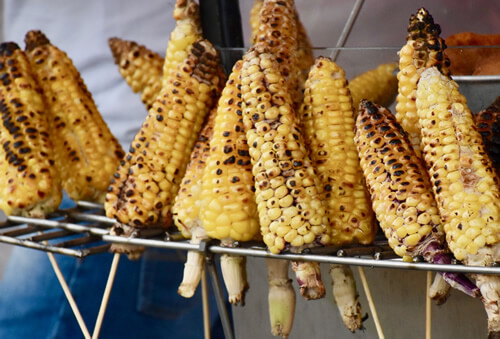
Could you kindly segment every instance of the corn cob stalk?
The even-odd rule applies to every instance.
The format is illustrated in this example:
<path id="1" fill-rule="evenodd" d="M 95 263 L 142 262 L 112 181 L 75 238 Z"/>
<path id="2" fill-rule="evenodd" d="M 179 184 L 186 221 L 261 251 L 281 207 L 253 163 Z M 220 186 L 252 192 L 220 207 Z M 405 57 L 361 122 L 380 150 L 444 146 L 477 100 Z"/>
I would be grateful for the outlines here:
<path id="1" fill-rule="evenodd" d="M 297 61 L 297 52 L 298 48 L 297 39 L 298 34 L 295 5 L 293 0 L 264 0 L 259 14 L 260 20 L 259 25 L 255 39 L 255 44 L 260 43 L 267 47 L 270 53 L 274 54 L 279 63 L 279 69 L 282 75 L 285 79 L 285 85 L 290 94 L 295 106 L 298 107 L 302 101 L 302 95 L 298 81 L 299 81 L 300 70 Z"/>
<path id="2" fill-rule="evenodd" d="M 376 104 L 362 100 L 360 107 L 360 112 L 357 118 L 355 139 L 360 157 L 360 161 L 371 196 L 373 209 L 381 227 L 385 234 L 392 249 L 406 261 L 416 256 L 421 256 L 428 262 L 438 264 L 451 263 L 451 254 L 445 249 L 443 227 L 427 173 L 421 160 L 415 154 L 407 136 L 390 111 Z M 444 279 L 454 287 L 474 297 L 478 292 L 477 288 L 463 275 L 451 273 L 442 273 Z"/>
<path id="3" fill-rule="evenodd" d="M 448 298 L 450 293 L 451 287 L 442 277 L 438 272 L 434 278 L 433 282 L 429 288 L 428 293 L 430 298 L 435 301 L 437 305 L 444 304 Z"/>
<path id="4" fill-rule="evenodd" d="M 477 129 L 481 135 L 486 148 L 497 174 L 500 175 L 500 95 L 491 105 L 474 116 Z"/>
<path id="5" fill-rule="evenodd" d="M 214 47 L 206 40 L 200 40 L 194 44 L 188 57 L 183 64 L 178 66 L 177 70 L 170 73 L 169 80 L 150 110 L 142 127 L 134 139 L 128 153 L 115 174 L 106 197 L 105 208 L 107 217 L 115 218 L 121 223 L 136 228 L 150 227 L 157 225 L 169 226 L 171 219 L 170 211 L 190 157 L 191 151 L 201 129 L 205 117 L 216 98 L 219 78 L 217 74 L 218 54 Z M 127 229 L 125 235 L 131 230 Z"/>
<path id="6" fill-rule="evenodd" d="M 304 130 L 304 138 L 324 190 L 322 198 L 327 208 L 330 224 L 330 238 L 333 245 L 340 246 L 353 243 L 371 244 L 377 231 L 374 221 L 373 213 L 367 192 L 354 140 L 354 122 L 352 101 L 344 71 L 331 59 L 319 56 L 311 70 L 305 85 L 304 100 L 300 113 L 300 117 Z M 334 293 L 334 298 L 338 295 L 351 296 L 350 301 L 346 298 L 337 300 L 345 324 L 352 331 L 361 327 L 361 308 L 356 297 L 357 293 L 343 294 Z M 334 288 L 342 289 L 344 282 L 354 284 L 345 288 L 356 291 L 353 279 L 344 280 L 345 275 L 351 275 L 350 268 L 345 267 L 343 273 L 331 267 Z M 353 310 L 360 311 L 353 314 Z"/>
<path id="7" fill-rule="evenodd" d="M 25 37 L 27 57 L 30 61 L 34 75 L 42 89 L 43 96 L 50 112 L 55 136 L 57 143 L 54 144 L 56 156 L 56 164 L 60 169 L 63 187 L 73 200 L 86 200 L 103 202 L 111 178 L 124 154 L 123 150 L 117 140 L 112 134 L 99 112 L 77 69 L 67 55 L 51 43 L 41 31 L 29 31 Z"/>
<path id="8" fill-rule="evenodd" d="M 162 87 L 166 87 L 170 73 L 170 72 L 176 69 L 178 65 L 182 64 L 191 50 L 192 44 L 202 38 L 202 31 L 198 4 L 193 0 L 177 0 L 173 13 L 173 16 L 176 21 L 176 26 L 170 35 L 170 39 L 167 45 L 163 67 L 163 78 Z"/>
<path id="9" fill-rule="evenodd" d="M 200 218 L 205 231 L 209 237 L 221 240 L 221 246 L 234 246 L 236 242 L 253 240 L 259 234 L 259 225 L 257 215 L 257 208 L 254 198 L 254 184 L 251 164 L 242 117 L 242 103 L 239 77 L 241 70 L 241 60 L 235 64 L 219 101 L 214 130 L 214 135 L 210 143 L 210 153 L 202 180 Z M 233 304 L 244 303 L 244 294 L 248 287 L 245 269 L 245 257 L 239 256 L 221 255 L 221 268 L 229 297 L 229 301 Z"/>
<path id="10" fill-rule="evenodd" d="M 108 43 L 114 58 L 115 63 L 118 65 L 120 74 L 121 74 L 134 93 L 140 93 L 143 102 L 149 110 L 161 89 L 163 73 L 164 58 L 157 53 L 148 49 L 148 48 L 133 41 L 123 40 L 116 37 L 108 39 Z"/>
<path id="11" fill-rule="evenodd" d="M 446 234 L 447 244 L 458 260 L 462 260 L 467 265 L 491 265 L 500 261 L 500 190 L 497 177 L 485 149 L 481 136 L 475 127 L 472 115 L 468 108 L 465 97 L 461 94 L 455 81 L 440 73 L 437 68 L 433 67 L 422 73 L 417 90 L 417 105 L 421 128 L 424 157 L 430 176 Z M 482 298 L 488 317 L 488 329 L 491 337 L 500 336 L 500 277 L 487 275 L 473 275 L 482 294 Z"/>
<path id="12" fill-rule="evenodd" d="M 57 209 L 61 201 L 62 195 L 60 181 L 60 175 L 55 165 L 53 148 L 46 106 L 40 93 L 40 89 L 33 76 L 29 62 L 25 54 L 16 43 L 10 42 L 0 43 L 0 110 L 2 114 L 2 123 L 0 127 L 0 142 L 2 146 L 0 154 L 0 186 L 2 190 L 0 197 L 0 207 L 6 215 L 19 215 L 42 218 L 49 213 Z"/>
<path id="13" fill-rule="evenodd" d="M 367 71 L 356 76 L 349 82 L 348 87 L 351 93 L 353 105 L 356 112 L 362 99 L 364 99 L 378 104 L 384 107 L 388 107 L 393 102 L 398 90 L 398 81 L 397 77 L 394 73 L 398 63 L 385 63 L 387 64 L 382 64 L 373 69 Z"/>
<path id="14" fill-rule="evenodd" d="M 287 260 L 273 259 L 267 258 L 266 261 L 268 276 L 269 289 L 268 296 L 268 303 L 272 335 L 284 338 L 288 337 L 292 329 L 295 311 L 296 297 L 291 281 L 288 276 L 288 269 L 289 263 Z"/>
<path id="15" fill-rule="evenodd" d="M 425 69 L 434 66 L 438 67 L 444 74 L 449 74 L 449 59 L 445 56 L 444 51 L 446 47 L 444 40 L 439 36 L 441 32 L 439 25 L 434 23 L 433 19 L 429 12 L 424 8 L 420 8 L 417 13 L 411 16 L 409 21 L 407 41 L 399 52 L 398 90 L 396 110 L 396 118 L 403 128 L 408 134 L 414 150 L 418 157 L 421 153 L 420 144 L 420 132 L 418 123 L 419 121 L 415 102 L 417 85 L 420 75 Z"/>
<path id="16" fill-rule="evenodd" d="M 332 289 L 335 302 L 337 305 L 344 323 L 351 332 L 355 332 L 355 330 L 362 328 L 362 313 L 361 306 L 359 302 L 359 295 L 356 288 L 356 283 L 351 268 L 346 265 L 338 265 L 332 264 L 330 267 L 330 275 L 332 279 Z"/>
<path id="17" fill-rule="evenodd" d="M 201 132 L 191 154 L 189 164 L 187 165 L 186 172 L 181 182 L 179 191 L 175 198 L 175 202 L 172 208 L 173 221 L 184 237 L 191 239 L 190 243 L 198 244 L 203 240 L 208 239 L 199 217 L 200 203 L 199 196 L 201 192 L 202 178 L 210 148 L 210 140 L 213 134 L 213 127 L 215 119 L 216 109 L 211 110 L 206 123 Z M 193 296 L 200 281 L 204 263 L 204 254 L 197 251 L 188 251 L 184 270 L 183 279 L 179 287 L 178 292 L 181 296 L 189 298 Z"/>

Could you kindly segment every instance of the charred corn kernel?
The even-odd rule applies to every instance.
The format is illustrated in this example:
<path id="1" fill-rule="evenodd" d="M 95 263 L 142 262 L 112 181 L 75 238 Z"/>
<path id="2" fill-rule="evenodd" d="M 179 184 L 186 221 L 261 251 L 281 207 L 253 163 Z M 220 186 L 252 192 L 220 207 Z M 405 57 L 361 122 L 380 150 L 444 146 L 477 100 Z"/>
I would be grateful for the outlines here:
<path id="1" fill-rule="evenodd" d="M 298 82 L 298 77 L 300 72 L 297 62 L 297 57 L 298 45 L 297 40 L 298 32 L 295 6 L 293 0 L 264 0 L 259 15 L 260 20 L 258 29 L 254 39 L 255 44 L 260 43 L 267 47 L 270 53 L 272 53 L 280 60 L 279 65 L 280 73 L 285 79 L 285 85 L 289 92 L 296 107 L 301 104 L 302 98 Z"/>
<path id="2" fill-rule="evenodd" d="M 421 142 L 419 122 L 416 105 L 415 106 L 417 84 L 421 73 L 427 68 L 434 66 L 438 67 L 443 74 L 449 74 L 449 59 L 445 56 L 444 51 L 446 47 L 444 40 L 439 36 L 441 32 L 439 25 L 434 23 L 433 18 L 425 8 L 420 8 L 416 14 L 411 15 L 409 22 L 407 39 L 406 43 L 399 52 L 399 71 L 397 75 L 398 83 L 398 90 L 396 110 L 396 118 L 403 128 L 408 134 L 413 147 L 419 157 L 421 153 L 420 144 Z"/>
<path id="3" fill-rule="evenodd" d="M 443 228 L 438 218 L 432 218 L 434 215 L 438 217 L 435 201 L 432 194 L 432 187 L 422 162 L 415 154 L 406 135 L 389 110 L 367 101 L 362 100 L 356 123 L 356 132 L 355 139 L 363 170 L 371 196 L 374 211 L 381 227 L 389 241 L 389 244 L 398 255 L 414 257 L 422 254 L 429 243 L 434 242 L 442 245 L 444 241 Z M 383 181 L 375 190 L 374 179 L 370 174 L 380 175 L 385 174 L 388 179 Z M 416 209 L 419 201 L 425 201 L 424 206 L 429 206 L 427 210 Z M 406 198 L 402 199 L 396 194 L 401 191 L 407 192 Z M 422 190 L 427 193 L 423 195 Z"/>
<path id="4" fill-rule="evenodd" d="M 449 245 L 458 260 L 462 260 L 469 254 L 476 254 L 474 247 L 466 248 L 469 243 L 476 238 L 464 237 L 470 227 L 477 228 L 479 232 L 473 232 L 472 234 L 485 233 L 493 235 L 486 240 L 486 245 L 492 245 L 500 241 L 500 191 L 496 182 L 497 178 L 491 162 L 485 152 L 481 136 L 475 128 L 472 115 L 466 104 L 466 99 L 460 94 L 457 83 L 441 73 L 437 68 L 433 67 L 422 72 L 417 91 L 417 106 L 422 128 L 422 139 L 424 159 L 428 167 L 442 220 L 444 220 L 444 228 Z M 442 119 L 453 122 L 454 129 L 441 130 L 438 123 Z M 486 205 L 470 202 L 481 200 L 482 196 L 487 196 L 493 203 Z M 450 173 L 450 168 L 456 168 L 460 174 L 458 180 L 454 173 Z M 441 146 L 440 152 L 436 152 L 436 146 Z M 443 158 L 444 164 L 437 161 Z M 451 144 L 444 144 L 445 140 Z M 460 197 L 458 201 L 453 198 Z M 486 214 L 488 218 L 483 219 Z"/>
<path id="5" fill-rule="evenodd" d="M 133 41 L 125 40 L 115 37 L 108 39 L 108 43 L 114 58 L 115 63 L 118 65 L 120 73 L 134 93 L 141 93 L 141 99 L 149 110 L 161 89 L 163 72 L 164 58 L 157 53 L 148 49 L 148 48 Z"/>
<path id="6" fill-rule="evenodd" d="M 500 176 L 500 139 L 498 136 L 500 133 L 500 95 L 491 105 L 474 116 L 477 129 L 481 135 L 488 154 L 499 176 Z"/>
<path id="7" fill-rule="evenodd" d="M 185 174 L 181 182 L 172 210 L 173 220 L 176 226 L 185 238 L 191 238 L 191 229 L 195 227 L 202 227 L 200 215 L 200 196 L 202 189 L 202 179 L 210 149 L 210 139 L 212 138 L 216 111 L 215 107 L 210 113 L 204 127 L 200 133 L 191 153 L 189 164 L 187 166 Z M 217 205 L 218 211 L 222 208 Z"/>
<path id="8" fill-rule="evenodd" d="M 230 238 L 237 241 L 246 241 L 254 239 L 259 231 L 259 225 L 257 213 L 257 205 L 254 198 L 254 183 L 251 164 L 242 117 L 242 103 L 239 79 L 241 68 L 241 60 L 235 64 L 220 98 L 218 104 L 214 127 L 214 134 L 210 144 L 210 154 L 207 160 L 207 164 L 203 177 L 201 194 L 199 198 L 201 203 L 200 218 L 208 236 L 213 238 L 220 239 Z M 226 216 L 227 222 L 223 223 L 211 217 L 213 215 Z M 218 209 L 213 209 L 212 201 L 219 201 Z M 277 199 L 273 204 L 278 205 Z"/>
<path id="9" fill-rule="evenodd" d="M 310 72 L 305 86 L 304 99 L 299 115 L 304 128 L 304 139 L 311 155 L 311 159 L 317 171 L 324 191 L 322 197 L 326 207 L 330 223 L 330 237 L 333 244 L 338 245 L 356 242 L 368 244 L 373 241 L 376 231 L 373 214 L 363 175 L 354 141 L 354 124 L 353 109 L 344 71 L 334 62 L 330 59 L 325 57 L 318 57 Z M 343 107 L 344 102 L 349 103 Z"/>
<path id="10" fill-rule="evenodd" d="M 57 209 L 62 197 L 60 175 L 54 161 L 55 155 L 53 150 L 52 137 L 48 111 L 40 94 L 40 89 L 33 76 L 30 64 L 25 54 L 16 43 L 10 42 L 0 43 L 0 110 L 2 114 L 2 123 L 0 127 L 0 170 L 2 174 L 0 178 L 0 207 L 6 215 L 20 215 L 34 217 L 42 217 Z"/>
<path id="11" fill-rule="evenodd" d="M 244 110 L 243 119 L 255 177 L 256 201 L 266 201 L 276 196 L 274 192 L 279 192 L 283 185 L 288 191 L 288 195 L 293 196 L 293 205 L 297 210 L 297 215 L 291 218 L 289 223 L 281 225 L 296 230 L 316 217 L 322 221 L 321 225 L 311 229 L 309 233 L 303 235 L 297 234 L 302 240 L 294 243 L 304 242 L 304 246 L 313 246 L 315 242 L 326 244 L 330 241 L 327 232 L 327 216 L 321 201 L 321 186 L 307 153 L 301 132 L 294 114 L 291 99 L 284 86 L 284 79 L 280 74 L 276 58 L 261 45 L 256 45 L 244 55 L 241 76 L 241 87 Z M 284 250 L 285 245 L 294 241 L 287 241 L 265 226 L 262 220 L 264 216 L 278 219 L 285 213 L 289 214 L 293 207 L 283 208 L 279 206 L 269 209 L 259 204 L 258 211 L 261 222 L 261 231 L 265 242 L 272 253 L 278 253 Z M 271 148 L 283 141 L 283 149 L 271 152 L 276 163 L 287 162 L 291 165 L 284 170 L 274 165 L 267 167 L 258 152 L 252 152 L 269 146 Z M 258 139 L 263 137 L 268 132 L 255 128 L 261 122 L 266 122 L 273 131 L 278 131 L 280 125 L 285 125 L 290 132 L 284 135 L 276 133 L 272 139 L 259 144 Z M 262 104 L 277 108 L 280 113 L 275 119 L 269 120 L 258 108 Z M 268 189 L 269 181 L 273 178 L 283 178 L 280 188 Z M 293 141 L 294 153 L 287 149 L 289 141 Z M 305 190 L 309 187 L 316 187 L 316 193 Z M 288 189 L 287 180 L 292 188 Z M 265 194 L 270 191 L 269 195 Z"/>
<path id="12" fill-rule="evenodd" d="M 394 100 L 397 93 L 398 83 L 397 77 L 394 73 L 398 64 L 394 63 L 386 63 L 358 75 L 351 80 L 348 85 L 352 98 L 352 103 L 356 112 L 359 108 L 359 104 L 363 98 L 364 99 L 378 104 L 384 107 L 388 107 Z"/>
<path id="13" fill-rule="evenodd" d="M 170 210 L 189 161 L 192 149 L 200 131 L 205 117 L 217 96 L 218 81 L 217 68 L 219 61 L 218 53 L 208 41 L 201 40 L 194 43 L 188 58 L 176 70 L 171 72 L 169 80 L 150 110 L 141 128 L 135 137 L 128 152 L 114 176 L 106 196 L 105 209 L 108 217 L 116 218 L 119 222 L 136 227 L 146 227 L 159 223 L 168 224 L 170 220 Z M 158 193 L 149 194 L 153 183 L 161 189 Z M 191 98 L 195 98 L 195 105 L 185 105 Z M 155 178 L 161 178 L 160 182 L 155 181 Z"/>
<path id="14" fill-rule="evenodd" d="M 30 31 L 25 36 L 26 52 L 35 76 L 42 89 L 43 96 L 50 112 L 55 140 L 54 145 L 57 165 L 60 169 L 63 187 L 73 200 L 86 200 L 103 202 L 110 180 L 124 154 L 123 150 L 117 140 L 112 134 L 97 108 L 92 97 L 78 71 L 68 56 L 62 51 L 51 43 L 41 31 Z"/>
<path id="15" fill-rule="evenodd" d="M 170 39 L 167 45 L 163 67 L 163 76 L 162 87 L 166 86 L 171 72 L 184 62 L 191 50 L 192 44 L 202 38 L 202 31 L 199 12 L 199 5 L 193 0 L 177 0 L 173 12 L 173 16 L 176 21 L 176 26 L 170 35 Z"/>

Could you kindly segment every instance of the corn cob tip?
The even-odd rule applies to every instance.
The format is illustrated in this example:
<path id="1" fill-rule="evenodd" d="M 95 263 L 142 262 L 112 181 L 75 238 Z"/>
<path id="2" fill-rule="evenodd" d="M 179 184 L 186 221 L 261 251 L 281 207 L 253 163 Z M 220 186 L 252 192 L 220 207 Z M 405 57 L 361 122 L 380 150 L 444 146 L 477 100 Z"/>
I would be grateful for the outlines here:
<path id="1" fill-rule="evenodd" d="M 177 0 L 176 3 L 173 13 L 173 16 L 175 20 L 182 20 L 191 17 L 199 18 L 199 7 L 197 3 L 195 1 L 191 0 Z"/>
<path id="2" fill-rule="evenodd" d="M 27 52 L 31 51 L 37 47 L 48 44 L 50 44 L 50 40 L 46 37 L 46 35 L 39 30 L 32 30 L 28 32 L 27 32 L 25 36 L 25 40 L 26 48 L 25 48 Z"/>
<path id="3" fill-rule="evenodd" d="M 112 37 L 108 39 L 108 44 L 112 53 L 115 64 L 120 65 L 122 58 L 126 55 L 125 51 L 130 49 L 136 45 L 137 45 L 137 43 L 130 41 L 123 40 L 119 38 L 115 37 Z"/>
<path id="4" fill-rule="evenodd" d="M 0 44 L 0 56 L 11 56 L 15 50 L 20 49 L 19 45 L 17 43 L 13 42 L 5 42 Z"/>
<path id="5" fill-rule="evenodd" d="M 409 25 L 407 29 L 409 33 L 416 32 L 421 32 L 422 28 L 426 25 L 430 25 L 430 29 L 438 35 L 442 32 L 439 24 L 435 24 L 434 20 L 432 16 L 428 10 L 423 7 L 419 8 L 415 14 L 411 15 L 409 21 Z"/>

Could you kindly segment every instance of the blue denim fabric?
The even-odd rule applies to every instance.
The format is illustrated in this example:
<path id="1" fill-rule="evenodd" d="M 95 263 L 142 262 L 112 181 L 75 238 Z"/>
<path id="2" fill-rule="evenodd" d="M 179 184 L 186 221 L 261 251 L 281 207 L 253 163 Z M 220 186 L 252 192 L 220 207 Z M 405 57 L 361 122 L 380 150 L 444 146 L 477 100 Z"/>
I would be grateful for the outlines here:
<path id="1" fill-rule="evenodd" d="M 203 338 L 203 329 L 201 291 L 201 286 L 192 298 L 186 299 L 177 294 L 177 288 L 182 278 L 185 251 L 148 249 L 139 261 L 130 261 L 125 256 L 121 257 L 99 338 Z M 12 254 L 0 285 L 0 339 L 44 338 L 82 338 L 81 331 L 48 259 L 47 254 L 37 250 L 15 247 Z M 63 273 L 88 328 L 92 333 L 111 265 L 113 255 L 109 253 L 93 255 L 80 259 L 56 254 L 56 259 Z M 224 338 L 212 288 L 209 284 L 210 302 L 210 314 L 213 338 Z"/>

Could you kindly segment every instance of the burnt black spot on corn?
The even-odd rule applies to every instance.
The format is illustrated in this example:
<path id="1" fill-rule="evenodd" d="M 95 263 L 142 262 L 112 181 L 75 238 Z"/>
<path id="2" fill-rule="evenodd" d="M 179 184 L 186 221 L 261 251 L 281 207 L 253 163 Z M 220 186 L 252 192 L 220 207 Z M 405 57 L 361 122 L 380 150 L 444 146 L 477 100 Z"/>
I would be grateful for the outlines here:
<path id="1" fill-rule="evenodd" d="M 439 25 L 435 23 L 430 13 L 424 8 L 420 8 L 416 14 L 411 15 L 409 22 L 408 29 L 407 42 L 399 52 L 398 92 L 396 110 L 396 118 L 401 125 L 408 134 L 413 147 L 418 156 L 420 156 L 420 134 L 417 110 L 415 102 L 416 98 L 417 83 L 421 74 L 425 69 L 435 66 L 445 75 L 449 75 L 449 59 L 441 56 L 446 47 L 444 40 L 440 36 L 441 31 Z"/>
<path id="2" fill-rule="evenodd" d="M 325 190 L 323 198 L 325 202 L 330 222 L 331 242 L 336 245 L 355 243 L 369 244 L 373 241 L 376 231 L 370 200 L 366 190 L 365 182 L 360 165 L 358 154 L 354 140 L 354 115 L 351 97 L 344 71 L 334 62 L 330 58 L 320 57 L 316 61 L 310 72 L 305 86 L 304 101 L 300 113 L 301 122 L 304 128 L 304 138 L 309 149 L 311 157 Z M 373 128 L 373 124 L 366 124 L 363 129 L 370 132 Z"/>
<path id="3" fill-rule="evenodd" d="M 476 126 L 482 137 L 487 152 L 496 170 L 498 176 L 500 176 L 500 95 L 491 105 L 474 116 Z"/>
<path id="4" fill-rule="evenodd" d="M 135 137 L 132 145 L 139 144 L 144 152 L 129 152 L 126 158 L 126 164 L 118 168 L 118 177 L 106 197 L 105 207 L 107 215 L 115 218 L 125 224 L 132 224 L 135 219 L 134 227 L 145 227 L 160 224 L 169 225 L 171 221 L 170 211 L 190 158 L 191 152 L 207 114 L 218 96 L 219 80 L 218 73 L 219 55 L 212 45 L 205 39 L 194 43 L 186 61 L 170 73 L 169 79 L 151 108 L 143 125 Z M 130 189 L 134 190 L 134 204 L 124 193 Z M 164 116 L 163 120 L 156 119 L 158 114 Z M 173 94 L 173 88 L 177 89 L 177 94 Z M 176 104 L 180 99 L 183 104 Z"/>
<path id="5" fill-rule="evenodd" d="M 356 132 L 355 139 L 360 159 L 361 165 L 371 197 L 373 209 L 381 227 L 387 238 L 389 244 L 396 254 L 406 259 L 421 255 L 429 243 L 434 241 L 440 244 L 444 243 L 444 234 L 436 202 L 432 193 L 432 187 L 425 168 L 421 160 L 415 154 L 407 136 L 391 113 L 387 109 L 368 101 L 362 100 L 360 106 L 356 124 Z M 374 137 L 368 137 L 370 133 L 374 133 Z M 396 139 L 398 146 L 393 145 Z M 401 153 L 408 156 L 403 157 Z"/>
<path id="6" fill-rule="evenodd" d="M 73 200 L 86 200 L 103 202 L 109 182 L 119 163 L 124 154 L 120 145 L 109 129 L 99 112 L 88 89 L 71 59 L 62 51 L 51 43 L 41 31 L 29 31 L 25 38 L 27 48 L 26 53 L 30 61 L 34 75 L 40 85 L 55 128 L 52 132 L 55 138 L 56 162 L 61 171 L 63 187 Z M 91 182 L 86 181 L 88 177 L 92 178 Z M 52 78 L 55 80 L 43 80 Z"/>
<path id="7" fill-rule="evenodd" d="M 53 164 L 54 155 L 51 131 L 47 108 L 40 93 L 41 91 L 33 76 L 32 69 L 24 52 L 13 42 L 0 43 L 0 64 L 11 66 L 0 69 L 0 107 L 2 122 L 0 126 L 0 160 L 0 208 L 8 215 L 22 215 L 34 217 L 43 217 L 57 209 L 62 197 L 62 193 L 59 170 Z"/>
<path id="8" fill-rule="evenodd" d="M 257 44 L 244 55 L 241 77 L 241 85 L 242 97 L 245 108 L 243 113 L 244 123 L 255 179 L 256 199 L 263 239 L 271 252 L 279 253 L 289 246 L 297 250 L 305 246 L 313 246 L 318 243 L 327 244 L 330 240 L 327 230 L 328 218 L 320 197 L 322 188 L 306 149 L 299 127 L 290 96 L 285 87 L 285 81 L 281 74 L 276 57 L 267 51 L 264 45 Z M 300 161 L 302 165 L 295 168 L 283 165 L 292 165 L 294 161 Z M 289 181 L 294 181 L 296 186 L 293 190 L 288 187 Z M 278 151 L 273 147 L 279 144 Z M 278 201 L 278 206 L 272 203 Z"/>
<path id="9" fill-rule="evenodd" d="M 242 62 L 238 61 L 235 65 L 218 102 L 217 115 L 215 119 L 214 134 L 210 143 L 210 151 L 202 182 L 200 217 L 208 236 L 217 239 L 231 239 L 237 241 L 246 241 L 254 239 L 259 231 L 259 226 L 253 188 L 254 183 L 251 164 L 242 117 L 237 114 L 241 101 L 241 92 L 239 87 Z"/>
<path id="10" fill-rule="evenodd" d="M 163 73 L 164 58 L 157 53 L 150 50 L 145 46 L 132 41 L 124 40 L 115 37 L 109 39 L 108 43 L 114 58 L 115 63 L 118 65 L 120 74 L 121 74 L 134 93 L 141 93 L 141 99 L 146 106 L 148 111 L 161 89 Z"/>

